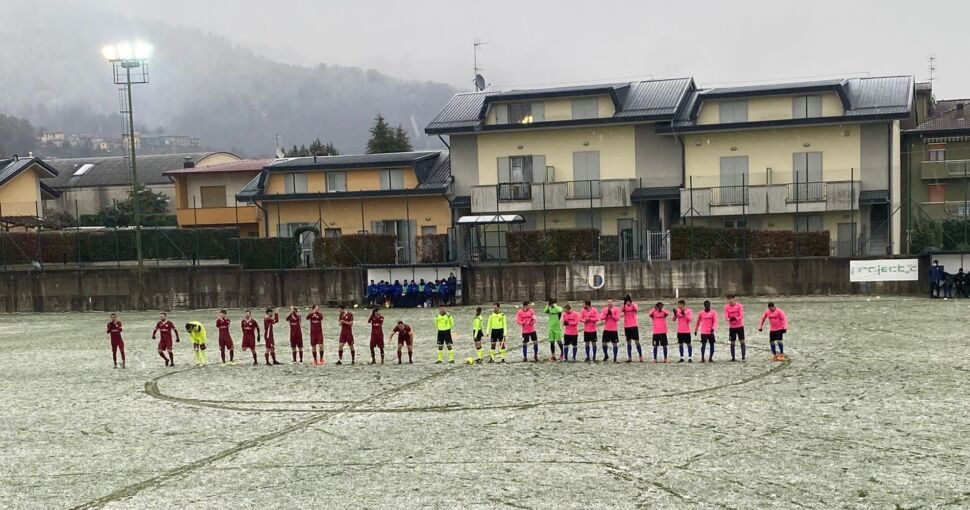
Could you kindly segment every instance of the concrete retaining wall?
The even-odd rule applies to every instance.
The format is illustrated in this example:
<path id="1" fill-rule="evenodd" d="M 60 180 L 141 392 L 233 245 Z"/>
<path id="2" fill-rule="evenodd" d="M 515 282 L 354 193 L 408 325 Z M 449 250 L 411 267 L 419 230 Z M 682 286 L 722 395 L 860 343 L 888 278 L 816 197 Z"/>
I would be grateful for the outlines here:
<path id="1" fill-rule="evenodd" d="M 884 282 L 865 284 L 849 283 L 849 261 L 843 258 L 792 258 L 782 259 L 678 261 L 647 263 L 636 262 L 597 264 L 604 267 L 604 287 L 595 291 L 589 284 L 589 263 L 568 263 L 541 265 L 527 264 L 510 264 L 467 269 L 462 272 L 466 295 L 471 303 L 493 302 L 543 301 L 550 295 L 560 300 L 571 300 L 616 298 L 628 293 L 640 298 L 681 296 L 694 298 L 720 296 L 732 292 L 742 295 L 818 295 L 871 293 L 889 295 L 910 295 L 923 294 L 924 282 Z M 926 260 L 920 260 L 921 274 L 926 274 Z"/>
<path id="2" fill-rule="evenodd" d="M 334 304 L 342 302 L 357 302 L 361 300 L 365 271 L 356 269 L 288 270 L 284 272 L 272 271 L 246 271 L 231 266 L 225 267 L 167 268 L 147 268 L 145 274 L 146 296 L 141 300 L 135 293 L 137 280 L 134 269 L 103 269 L 26 271 L 0 272 L 0 312 L 59 312 L 68 311 L 154 309 L 162 310 L 231 307 L 235 308 L 280 305 Z"/>

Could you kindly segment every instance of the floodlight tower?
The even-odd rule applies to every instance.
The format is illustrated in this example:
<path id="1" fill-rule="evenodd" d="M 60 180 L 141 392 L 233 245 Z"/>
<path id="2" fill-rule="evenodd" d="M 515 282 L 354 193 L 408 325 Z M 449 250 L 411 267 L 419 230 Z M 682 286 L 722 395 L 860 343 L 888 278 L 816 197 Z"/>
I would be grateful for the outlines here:
<path id="1" fill-rule="evenodd" d="M 135 237 L 137 264 L 137 280 L 140 308 L 144 297 L 144 271 L 141 229 L 141 209 L 136 161 L 136 146 L 134 128 L 132 100 L 132 85 L 149 83 L 149 76 L 147 62 L 154 48 L 149 44 L 141 40 L 132 42 L 125 41 L 103 47 L 102 56 L 112 64 L 114 84 L 121 85 L 121 110 L 128 142 L 128 153 L 130 170 L 133 219 L 135 226 Z"/>

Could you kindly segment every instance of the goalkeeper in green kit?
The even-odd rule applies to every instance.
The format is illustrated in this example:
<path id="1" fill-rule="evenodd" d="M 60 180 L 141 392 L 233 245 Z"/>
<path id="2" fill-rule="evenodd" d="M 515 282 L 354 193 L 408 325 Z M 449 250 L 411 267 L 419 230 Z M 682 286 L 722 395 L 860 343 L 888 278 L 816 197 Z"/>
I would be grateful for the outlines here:
<path id="1" fill-rule="evenodd" d="M 566 354 L 563 347 L 563 333 L 561 319 L 563 308 L 557 304 L 555 299 L 550 298 L 547 305 L 544 310 L 548 320 L 547 331 L 551 354 L 550 361 L 557 361 L 559 360 L 566 361 Z M 556 353 L 556 349 L 557 343 L 562 358 L 557 358 Z"/>

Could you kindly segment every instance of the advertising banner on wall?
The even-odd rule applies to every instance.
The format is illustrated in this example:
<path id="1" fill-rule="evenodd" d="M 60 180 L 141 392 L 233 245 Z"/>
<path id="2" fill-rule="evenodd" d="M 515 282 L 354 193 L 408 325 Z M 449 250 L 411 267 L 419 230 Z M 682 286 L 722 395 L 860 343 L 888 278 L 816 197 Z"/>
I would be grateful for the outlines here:
<path id="1" fill-rule="evenodd" d="M 919 266 L 918 259 L 879 259 L 875 260 L 850 260 L 850 282 L 878 282 L 901 281 L 915 281 L 919 279 Z"/>

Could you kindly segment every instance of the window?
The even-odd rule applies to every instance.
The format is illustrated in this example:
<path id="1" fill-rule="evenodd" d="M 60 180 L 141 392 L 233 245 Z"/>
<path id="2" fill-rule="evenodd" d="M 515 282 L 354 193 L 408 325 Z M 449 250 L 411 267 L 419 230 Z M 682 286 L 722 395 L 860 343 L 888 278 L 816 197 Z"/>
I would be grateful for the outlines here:
<path id="1" fill-rule="evenodd" d="M 572 100 L 572 119 L 583 119 L 598 118 L 598 100 L 595 98 L 578 98 Z"/>
<path id="2" fill-rule="evenodd" d="M 801 201 L 816 201 L 825 200 L 822 170 L 822 152 L 817 152 L 793 153 L 793 181 L 794 185 L 791 189 L 790 200 Z"/>
<path id="3" fill-rule="evenodd" d="M 821 117 L 821 97 L 817 95 L 810 95 L 806 96 L 798 96 L 793 98 L 793 118 L 796 119 Z"/>
<path id="4" fill-rule="evenodd" d="M 795 232 L 817 232 L 823 230 L 823 219 L 821 215 L 801 215 L 795 218 Z"/>
<path id="5" fill-rule="evenodd" d="M 938 143 L 928 144 L 928 161 L 945 161 L 945 152 L 946 144 Z"/>
<path id="6" fill-rule="evenodd" d="M 382 170 L 380 174 L 380 190 L 404 190 L 404 171 L 401 169 L 390 169 L 388 170 Z"/>
<path id="7" fill-rule="evenodd" d="M 347 185 L 346 172 L 331 172 L 326 174 L 327 176 L 327 192 L 343 192 L 347 191 Z"/>
<path id="8" fill-rule="evenodd" d="M 930 184 L 927 186 L 928 192 L 928 202 L 935 203 L 941 203 L 945 202 L 945 192 L 946 184 Z"/>
<path id="9" fill-rule="evenodd" d="M 597 198 L 601 197 L 600 180 L 599 151 L 580 151 L 573 153 L 573 181 L 567 187 L 567 198 Z"/>
<path id="10" fill-rule="evenodd" d="M 508 105 L 508 121 L 512 124 L 528 124 L 533 122 L 534 120 L 532 112 L 532 103 L 513 103 Z"/>
<path id="11" fill-rule="evenodd" d="M 343 234 L 341 228 L 324 228 L 324 236 L 330 238 L 339 237 Z"/>
<path id="12" fill-rule="evenodd" d="M 92 169 L 96 165 L 89 163 L 87 163 L 82 165 L 74 172 L 72 176 L 75 177 L 82 176 Z"/>
<path id="13" fill-rule="evenodd" d="M 577 211 L 575 214 L 575 218 L 576 228 L 582 229 L 585 228 L 589 228 L 599 230 L 601 229 L 601 219 L 599 211 L 593 210 L 586 210 L 584 211 Z"/>
<path id="14" fill-rule="evenodd" d="M 513 156 L 506 158 L 499 158 L 499 187 L 498 191 L 500 200 L 531 200 L 531 183 L 533 179 L 533 156 Z"/>
<path id="15" fill-rule="evenodd" d="M 203 208 L 219 208 L 227 206 L 226 191 L 225 186 L 200 186 L 201 206 Z"/>
<path id="16" fill-rule="evenodd" d="M 748 157 L 744 156 L 720 157 L 720 188 L 715 190 L 714 205 L 737 205 L 746 204 L 748 200 L 747 190 L 750 185 L 748 178 Z"/>
<path id="17" fill-rule="evenodd" d="M 747 228 L 747 223 L 745 219 L 740 219 L 734 218 L 732 219 L 726 219 L 722 220 L 722 224 L 723 228 Z"/>
<path id="18" fill-rule="evenodd" d="M 303 173 L 290 173 L 283 175 L 284 179 L 284 192 L 288 194 L 299 193 L 307 193 L 307 175 Z"/>
<path id="19" fill-rule="evenodd" d="M 738 101 L 724 101 L 719 103 L 719 119 L 720 123 L 734 123 L 745 122 L 748 120 L 747 101 L 743 100 Z"/>

